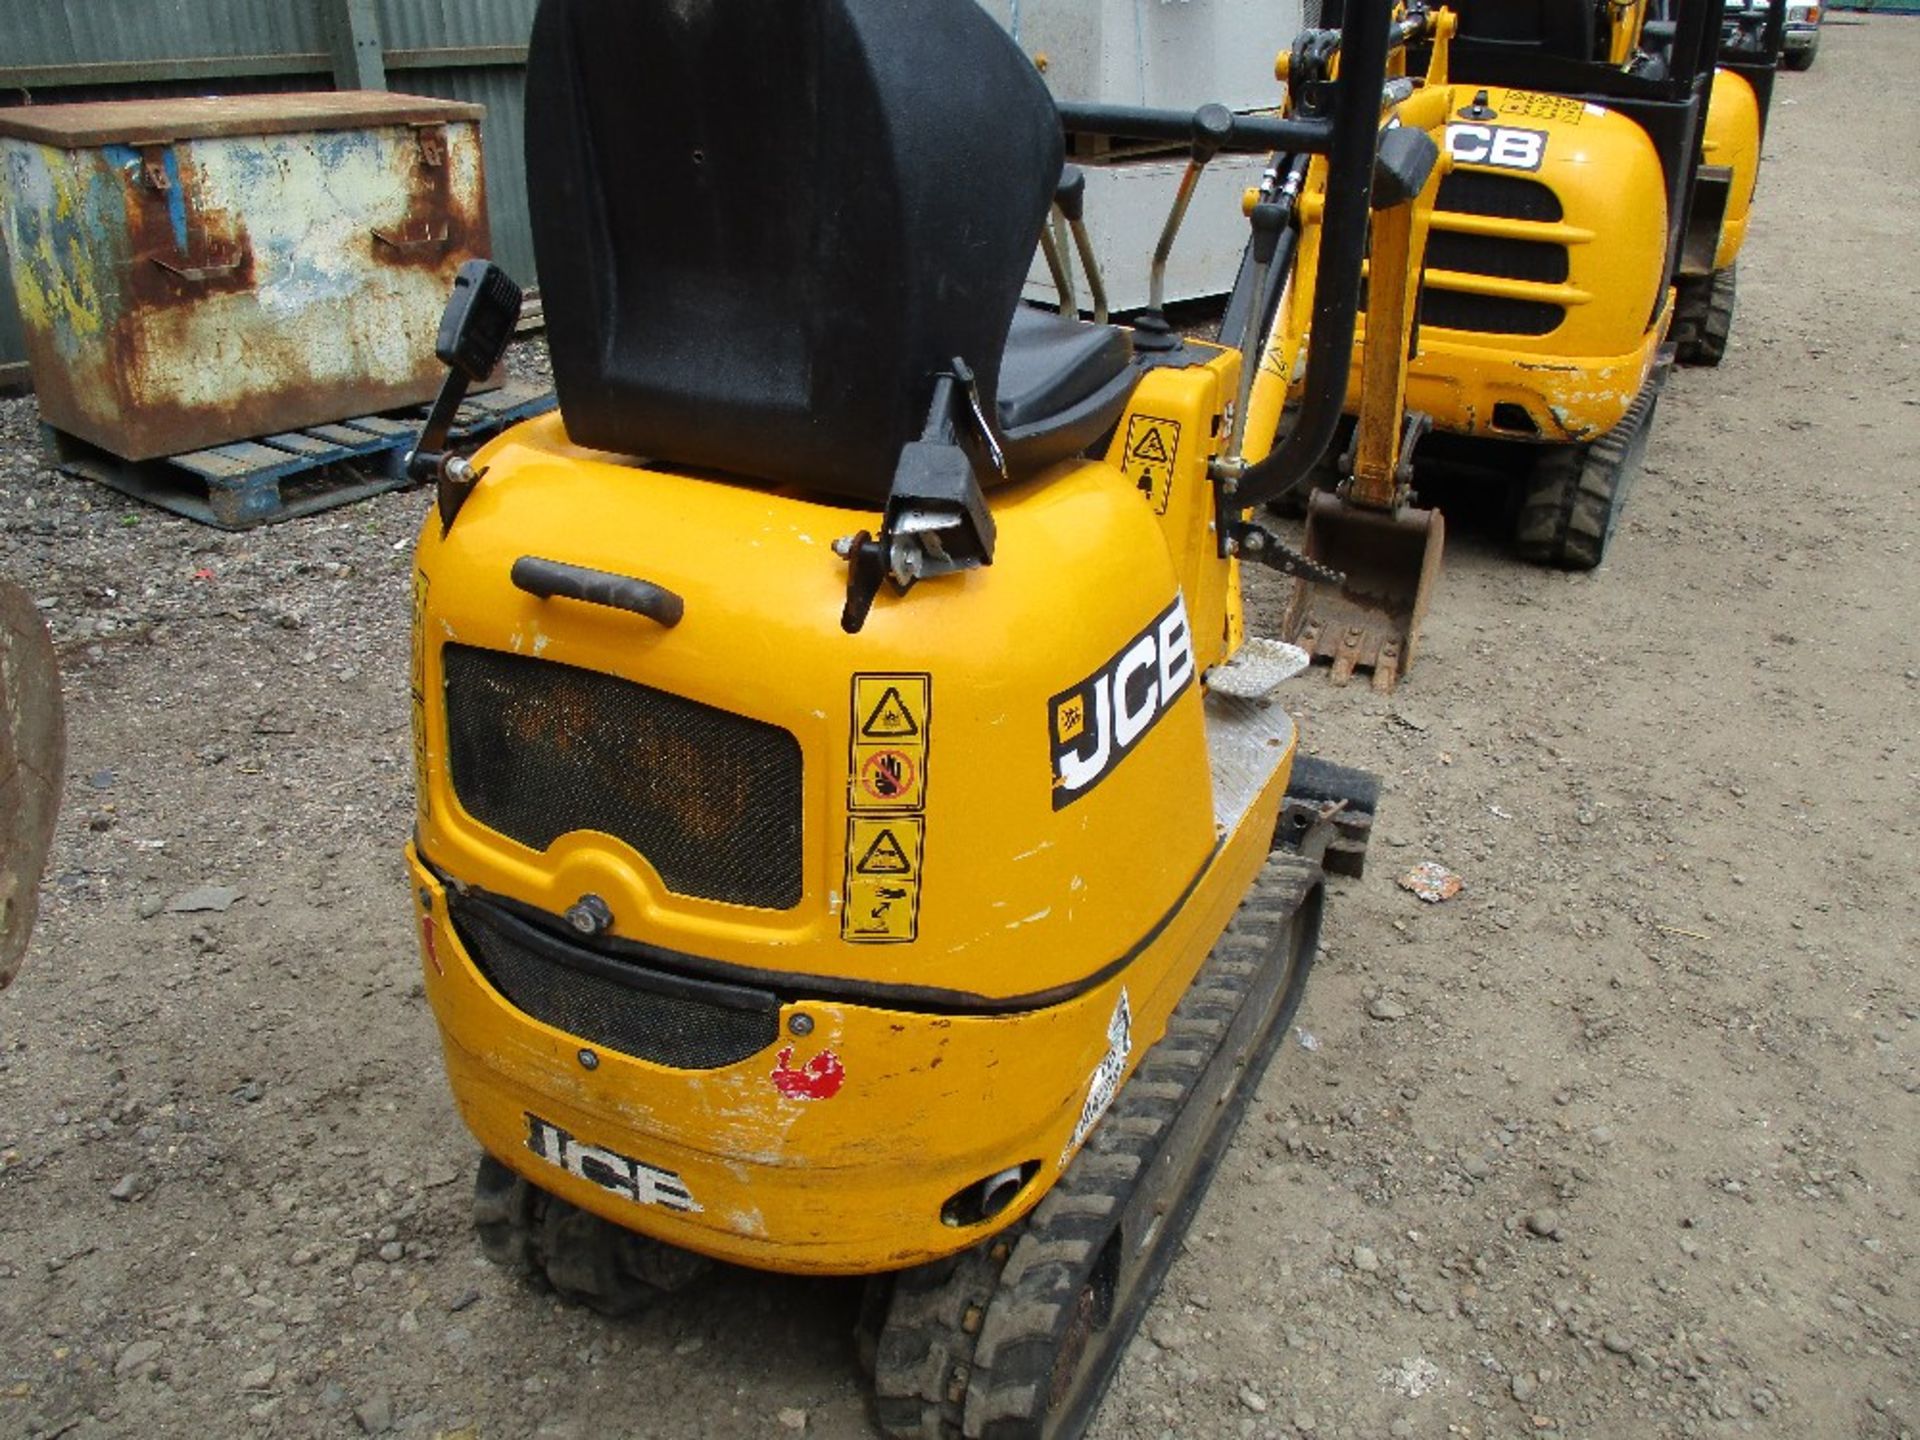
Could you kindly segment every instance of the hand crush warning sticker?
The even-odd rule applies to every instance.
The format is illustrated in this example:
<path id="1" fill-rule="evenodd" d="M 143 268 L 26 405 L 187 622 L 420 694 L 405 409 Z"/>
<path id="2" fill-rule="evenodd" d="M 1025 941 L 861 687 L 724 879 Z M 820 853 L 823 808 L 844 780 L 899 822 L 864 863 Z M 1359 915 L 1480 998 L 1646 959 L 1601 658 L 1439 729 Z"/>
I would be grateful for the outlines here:
<path id="1" fill-rule="evenodd" d="M 1138 487 L 1156 514 L 1165 514 L 1170 498 L 1174 468 L 1177 462 L 1180 432 L 1180 424 L 1173 420 L 1136 414 L 1130 421 L 1121 465 L 1122 473 Z"/>
<path id="2" fill-rule="evenodd" d="M 862 673 L 852 678 L 847 808 L 849 815 L 841 921 L 842 939 L 862 943 L 904 943 L 916 939 L 930 751 L 931 679 L 927 674 Z"/>
<path id="3" fill-rule="evenodd" d="M 848 807 L 853 812 L 915 812 L 925 808 L 931 681 L 927 675 L 862 674 L 854 677 L 851 710 L 852 727 Z"/>

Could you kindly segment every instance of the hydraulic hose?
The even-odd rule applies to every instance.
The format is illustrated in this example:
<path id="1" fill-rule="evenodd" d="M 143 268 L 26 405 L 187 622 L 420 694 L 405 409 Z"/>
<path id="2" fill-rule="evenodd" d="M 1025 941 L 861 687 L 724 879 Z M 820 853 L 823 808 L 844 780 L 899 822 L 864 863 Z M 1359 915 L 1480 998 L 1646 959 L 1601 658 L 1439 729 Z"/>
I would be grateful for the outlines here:
<path id="1" fill-rule="evenodd" d="M 1370 217 L 1374 166 L 1380 122 L 1379 106 L 1389 48 L 1390 14 L 1386 0 L 1357 0 L 1347 6 L 1341 31 L 1339 80 L 1333 85 L 1332 124 L 1318 271 L 1315 285 L 1303 396 L 1296 423 L 1272 453 L 1242 477 L 1231 503 L 1236 507 L 1254 507 L 1291 489 L 1304 478 L 1333 441 L 1345 401 L 1353 347 L 1358 296 Z"/>

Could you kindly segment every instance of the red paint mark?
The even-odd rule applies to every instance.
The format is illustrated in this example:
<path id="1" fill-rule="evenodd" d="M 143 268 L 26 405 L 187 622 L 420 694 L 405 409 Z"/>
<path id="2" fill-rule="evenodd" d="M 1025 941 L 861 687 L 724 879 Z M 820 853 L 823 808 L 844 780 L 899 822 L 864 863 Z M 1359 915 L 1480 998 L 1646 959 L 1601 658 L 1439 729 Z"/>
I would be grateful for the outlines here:
<path id="1" fill-rule="evenodd" d="M 203 567 L 195 570 L 193 578 L 199 581 L 211 581 L 214 577 L 214 573 L 212 569 Z"/>
<path id="2" fill-rule="evenodd" d="M 437 975 L 444 975 L 443 967 L 438 957 L 433 917 L 429 914 L 421 914 L 420 921 L 423 947 L 426 957 Z"/>
<path id="3" fill-rule="evenodd" d="M 789 1044 L 778 1053 L 771 1077 L 776 1088 L 785 1097 L 805 1100 L 830 1098 L 838 1092 L 845 1080 L 845 1068 L 832 1051 L 822 1051 L 797 1068 L 791 1066 L 793 1047 Z"/>

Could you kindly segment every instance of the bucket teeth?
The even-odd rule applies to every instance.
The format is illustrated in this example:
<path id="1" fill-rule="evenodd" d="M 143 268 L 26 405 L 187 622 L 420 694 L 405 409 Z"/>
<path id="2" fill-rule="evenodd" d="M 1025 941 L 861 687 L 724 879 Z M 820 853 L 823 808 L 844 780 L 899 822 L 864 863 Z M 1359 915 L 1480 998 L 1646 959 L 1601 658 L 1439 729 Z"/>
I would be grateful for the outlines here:
<path id="1" fill-rule="evenodd" d="M 1329 661 L 1332 684 L 1348 685 L 1358 671 L 1369 672 L 1374 690 L 1389 693 L 1410 667 L 1441 559 L 1445 526 L 1439 511 L 1405 507 L 1395 510 L 1369 510 L 1322 491 L 1309 502 L 1305 553 L 1343 572 L 1347 581 L 1338 587 L 1298 578 L 1280 632 L 1318 660 Z"/>

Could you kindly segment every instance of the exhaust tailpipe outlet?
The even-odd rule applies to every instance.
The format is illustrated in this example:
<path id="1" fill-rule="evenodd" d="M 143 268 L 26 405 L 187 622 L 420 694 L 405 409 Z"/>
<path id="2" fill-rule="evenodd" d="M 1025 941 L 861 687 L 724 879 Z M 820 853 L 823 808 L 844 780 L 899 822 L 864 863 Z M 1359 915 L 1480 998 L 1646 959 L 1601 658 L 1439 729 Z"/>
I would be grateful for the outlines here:
<path id="1" fill-rule="evenodd" d="M 1039 1170 L 1039 1161 L 1028 1161 L 1016 1166 L 1009 1167 L 970 1184 L 950 1197 L 941 1210 L 942 1222 L 951 1227 L 964 1227 L 982 1223 L 1005 1211 Z"/>

